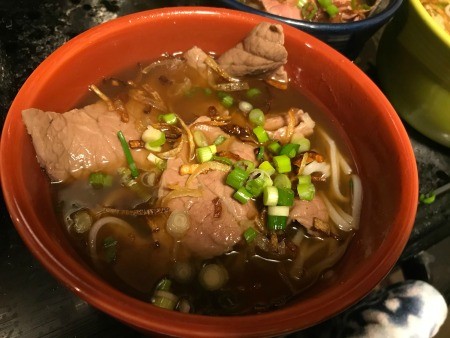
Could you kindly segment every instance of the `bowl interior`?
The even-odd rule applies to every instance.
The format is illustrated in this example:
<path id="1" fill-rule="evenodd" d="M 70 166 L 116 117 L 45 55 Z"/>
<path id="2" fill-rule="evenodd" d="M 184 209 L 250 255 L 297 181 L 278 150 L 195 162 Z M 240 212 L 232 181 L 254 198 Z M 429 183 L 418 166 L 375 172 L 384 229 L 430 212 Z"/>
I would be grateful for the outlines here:
<path id="1" fill-rule="evenodd" d="M 2 135 L 1 158 L 2 185 L 7 206 L 18 231 L 30 249 L 47 269 L 74 292 L 94 306 L 139 329 L 177 335 L 210 336 L 219 334 L 256 336 L 281 334 L 310 326 L 335 314 L 357 301 L 371 290 L 392 268 L 406 243 L 414 221 L 418 185 L 414 156 L 405 130 L 390 104 L 372 82 L 347 59 L 326 45 L 312 37 L 289 26 L 284 26 L 289 59 L 287 67 L 294 86 L 311 93 L 331 112 L 330 117 L 346 133 L 349 144 L 358 164 L 364 192 L 361 228 L 337 270 L 336 278 L 318 283 L 314 290 L 283 309 L 270 313 L 241 317 L 223 318 L 181 314 L 160 309 L 122 294 L 97 277 L 95 273 L 77 258 L 53 215 L 48 180 L 37 164 L 33 147 L 21 121 L 21 110 L 30 107 L 62 112 L 72 108 L 86 92 L 87 86 L 134 64 L 151 60 L 166 52 L 182 51 L 196 45 L 205 50 L 220 53 L 239 41 L 263 18 L 242 12 L 207 8 L 184 8 L 178 7 L 134 14 L 97 27 L 70 41 L 45 60 L 27 81 L 15 99 L 7 117 Z M 224 35 L 223 27 L 233 27 Z"/>

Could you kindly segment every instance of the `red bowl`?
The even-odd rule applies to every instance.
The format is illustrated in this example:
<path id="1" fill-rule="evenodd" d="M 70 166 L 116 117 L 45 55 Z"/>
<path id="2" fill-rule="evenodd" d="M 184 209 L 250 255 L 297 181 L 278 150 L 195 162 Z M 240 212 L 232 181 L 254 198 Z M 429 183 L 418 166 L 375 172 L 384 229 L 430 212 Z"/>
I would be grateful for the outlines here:
<path id="1" fill-rule="evenodd" d="M 182 336 L 253 336 L 257 337 L 284 334 L 310 326 L 333 316 L 358 301 L 375 287 L 396 263 L 407 241 L 413 225 L 417 205 L 418 183 L 415 159 L 407 134 L 395 111 L 376 85 L 350 61 L 320 41 L 290 26 L 285 26 L 285 45 L 289 53 L 288 70 L 293 84 L 300 90 L 307 90 L 328 109 L 334 113 L 330 116 L 346 133 L 349 145 L 358 164 L 364 192 L 360 229 L 345 256 L 336 268 L 337 276 L 333 281 L 322 281 L 296 301 L 282 309 L 263 314 L 231 317 L 216 317 L 185 314 L 167 311 L 130 297 L 111 287 L 80 259 L 67 240 L 52 211 L 49 184 L 46 176 L 39 168 L 32 145 L 21 119 L 21 110 L 31 107 L 62 112 L 71 109 L 84 94 L 88 85 L 137 63 L 151 60 L 165 52 L 184 51 L 195 45 L 205 50 L 220 53 L 239 41 L 261 20 L 270 20 L 251 14 L 223 9 L 178 7 L 142 12 L 117 19 L 87 31 L 65 44 L 44 61 L 32 74 L 17 95 L 6 118 L 1 141 L 1 164 L 2 186 L 5 200 L 15 226 L 29 249 L 52 274 L 77 295 L 95 307 L 140 330 Z"/>

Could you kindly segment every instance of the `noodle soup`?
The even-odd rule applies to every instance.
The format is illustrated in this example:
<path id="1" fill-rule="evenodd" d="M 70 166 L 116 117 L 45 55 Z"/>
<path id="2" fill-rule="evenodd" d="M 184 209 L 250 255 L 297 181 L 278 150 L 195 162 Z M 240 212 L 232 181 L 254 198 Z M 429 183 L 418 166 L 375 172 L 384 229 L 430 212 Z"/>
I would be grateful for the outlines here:
<path id="1" fill-rule="evenodd" d="M 127 162 L 53 184 L 55 205 L 68 236 L 81 255 L 102 276 L 116 287 L 140 299 L 171 310 L 208 315 L 233 315 L 265 312 L 282 306 L 311 286 L 341 259 L 358 225 L 361 194 L 359 179 L 354 172 L 356 167 L 344 142 L 341 131 L 331 125 L 329 116 L 309 99 L 286 84 L 281 88 L 260 76 L 244 77 L 235 82 L 232 89 L 220 82 L 221 77 L 209 70 L 195 69 L 188 64 L 186 53 L 164 57 L 139 70 L 137 76 L 106 79 L 100 86 L 91 86 L 92 92 L 84 103 L 90 102 L 95 109 L 105 109 L 108 105 L 138 131 L 139 138 L 126 140 L 138 171 Z"/>

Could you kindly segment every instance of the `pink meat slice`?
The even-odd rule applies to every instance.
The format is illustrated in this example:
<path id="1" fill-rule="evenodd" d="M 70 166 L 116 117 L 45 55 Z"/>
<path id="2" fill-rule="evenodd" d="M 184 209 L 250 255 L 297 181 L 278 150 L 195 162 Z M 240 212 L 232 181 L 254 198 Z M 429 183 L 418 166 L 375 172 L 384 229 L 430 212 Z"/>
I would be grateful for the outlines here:
<path id="1" fill-rule="evenodd" d="M 190 227 L 187 233 L 181 240 L 181 245 L 198 257 L 205 258 L 210 258 L 230 251 L 233 247 L 242 237 L 243 228 L 239 224 L 243 221 L 254 219 L 257 215 L 257 210 L 254 202 L 250 201 L 246 204 L 241 204 L 232 197 L 235 190 L 224 184 L 227 172 L 215 171 L 211 171 L 197 176 L 189 187 L 191 189 L 200 189 L 202 197 L 192 197 L 186 196 L 170 200 L 166 205 L 173 210 L 183 210 L 187 212 L 190 219 Z M 160 199 L 168 194 L 170 186 L 184 187 L 188 176 L 179 175 L 179 167 L 185 163 L 181 156 L 168 160 L 166 169 L 162 175 L 160 183 L 159 195 Z M 249 145 L 233 139 L 226 142 L 231 142 L 229 149 L 236 153 L 243 158 L 254 161 L 254 153 L 249 151 Z M 217 127 L 203 125 L 200 127 L 209 141 L 224 132 Z M 220 206 L 220 215 L 217 217 L 216 204 Z M 202 117 L 193 123 L 209 120 Z"/>
<path id="2" fill-rule="evenodd" d="M 300 10 L 296 5 L 297 1 L 295 0 L 279 1 L 281 0 L 261 0 L 265 10 L 270 13 L 273 14 L 288 18 L 300 20 L 301 19 Z"/>
<path id="3" fill-rule="evenodd" d="M 325 222 L 328 222 L 329 216 L 326 206 L 323 201 L 319 196 L 315 196 L 312 201 L 307 201 L 296 199 L 294 200 L 294 204 L 290 211 L 289 218 L 290 222 L 294 220 L 298 222 L 302 225 L 308 230 L 312 228 L 314 224 L 314 218 L 317 218 Z"/>
<path id="4" fill-rule="evenodd" d="M 284 136 L 286 135 L 288 122 L 288 114 L 287 113 L 283 114 L 267 114 L 264 126 L 264 128 L 268 133 L 271 139 L 279 140 L 283 140 Z M 293 136 L 300 137 L 308 137 L 313 133 L 315 125 L 314 121 L 309 114 L 300 109 L 299 109 L 294 112 L 295 120 L 295 125 L 293 133 Z"/>
<path id="5" fill-rule="evenodd" d="M 132 122 L 125 123 L 121 121 L 117 112 L 109 111 L 103 102 L 99 102 L 80 109 L 74 109 L 64 113 L 59 113 L 31 108 L 23 111 L 22 116 L 26 128 L 32 139 L 39 163 L 46 170 L 52 181 L 64 181 L 71 177 L 79 178 L 89 173 L 98 171 L 111 172 L 126 164 L 124 153 L 116 133 L 121 130 L 127 139 L 139 139 L 140 135 Z M 139 166 L 145 167 L 145 152 L 134 152 L 134 158 Z"/>

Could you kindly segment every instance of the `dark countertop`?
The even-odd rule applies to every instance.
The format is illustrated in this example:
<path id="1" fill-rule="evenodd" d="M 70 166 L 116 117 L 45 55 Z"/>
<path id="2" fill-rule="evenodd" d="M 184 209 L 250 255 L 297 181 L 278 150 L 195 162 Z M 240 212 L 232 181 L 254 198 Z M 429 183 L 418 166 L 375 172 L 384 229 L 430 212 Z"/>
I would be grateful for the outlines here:
<path id="1" fill-rule="evenodd" d="M 119 336 L 138 337 L 140 334 L 105 314 L 93 308 L 70 292 L 51 276 L 30 253 L 15 230 L 7 211 L 3 198 L 0 201 L 0 337 L 67 337 L 72 336 L 93 337 L 104 336 L 115 337 Z M 89 28 L 119 16 L 138 11 L 159 7 L 181 5 L 213 5 L 214 1 L 116 0 L 2 0 L 0 4 L 0 114 L 2 127 L 9 107 L 15 95 L 25 80 L 43 59 L 63 43 Z M 418 213 L 413 231 L 399 264 L 428 249 L 450 235 L 450 193 L 438 197 L 432 205 L 418 205 Z M 420 192 L 427 192 L 450 181 L 450 150 L 429 140 L 412 129 L 406 127 L 416 156 L 419 173 Z"/>

